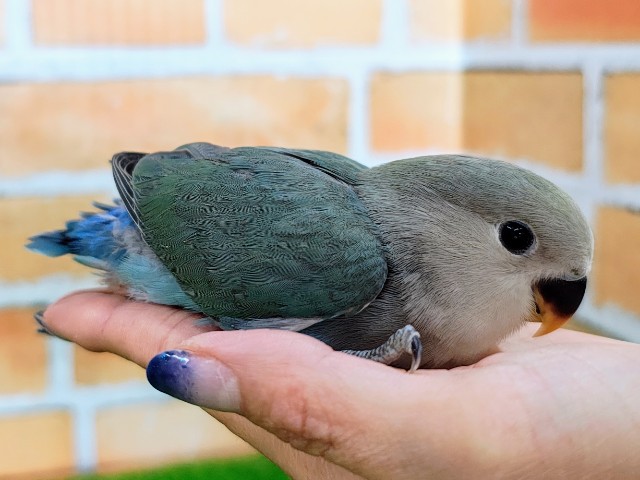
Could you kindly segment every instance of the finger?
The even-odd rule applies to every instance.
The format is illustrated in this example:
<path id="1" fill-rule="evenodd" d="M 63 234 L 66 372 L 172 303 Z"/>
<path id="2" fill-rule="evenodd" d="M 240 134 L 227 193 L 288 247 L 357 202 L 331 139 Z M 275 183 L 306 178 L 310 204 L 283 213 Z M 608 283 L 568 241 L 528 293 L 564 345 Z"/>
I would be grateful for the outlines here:
<path id="1" fill-rule="evenodd" d="M 609 344 L 618 342 L 620 341 L 606 337 L 563 328 L 557 330 L 549 334 L 533 338 L 533 335 L 537 330 L 539 326 L 528 323 L 516 333 L 501 343 L 500 349 L 506 351 L 541 348 L 540 346 L 575 343 L 604 343 Z"/>
<path id="2" fill-rule="evenodd" d="M 198 316 L 185 311 L 169 307 L 132 301 L 118 295 L 101 292 L 87 291 L 72 294 L 61 299 L 48 307 L 44 314 L 44 323 L 51 332 L 76 343 L 89 350 L 113 352 L 144 367 L 153 356 L 162 351 L 180 344 L 188 337 L 210 331 L 213 327 L 197 325 Z"/>
<path id="3" fill-rule="evenodd" d="M 316 340 L 293 332 L 256 330 L 229 332 L 212 332 L 191 338 L 182 345 L 180 351 L 165 352 L 151 360 L 146 375 L 153 386 L 164 392 L 186 401 L 213 409 L 240 413 L 254 423 L 300 451 L 322 457 L 367 478 L 379 478 L 383 467 L 387 478 L 395 478 L 392 473 L 411 470 L 412 459 L 443 448 L 449 439 L 439 438 L 438 445 L 430 449 L 429 443 L 449 427 L 442 416 L 421 416 L 423 412 L 435 411 L 445 405 L 455 414 L 458 407 L 450 401 L 445 371 L 416 375 L 334 351 Z M 463 443 L 455 444 L 455 452 L 464 451 Z M 440 459 L 434 458 L 433 465 L 437 468 Z M 412 473 L 423 475 L 424 471 Z"/>
<path id="4" fill-rule="evenodd" d="M 232 432 L 253 446 L 279 466 L 290 478 L 313 478 L 339 480 L 357 480 L 363 478 L 321 457 L 310 455 L 294 448 L 289 444 L 281 440 L 271 433 L 257 426 L 242 416 L 236 414 L 209 410 L 205 410 L 223 424 Z"/>
<path id="5" fill-rule="evenodd" d="M 104 290 L 92 290 L 72 294 L 51 305 L 46 312 L 46 325 L 55 333 L 94 351 L 109 351 L 131 359 L 144 367 L 149 359 L 160 351 L 173 347 L 192 335 L 202 333 L 203 329 L 196 326 L 194 320 L 197 316 L 185 314 L 185 321 L 175 309 L 132 302 L 120 296 L 110 294 Z M 235 433 L 257 448 L 279 465 L 294 478 L 317 478 L 354 479 L 353 474 L 319 457 L 315 457 L 294 449 L 270 433 L 258 427 L 240 415 L 210 411 L 210 413 Z"/>

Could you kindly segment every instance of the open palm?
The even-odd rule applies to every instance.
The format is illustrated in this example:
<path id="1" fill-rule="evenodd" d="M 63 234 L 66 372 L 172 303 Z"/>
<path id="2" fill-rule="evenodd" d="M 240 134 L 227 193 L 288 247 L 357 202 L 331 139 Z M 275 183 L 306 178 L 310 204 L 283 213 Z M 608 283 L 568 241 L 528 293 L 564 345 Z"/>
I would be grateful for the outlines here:
<path id="1" fill-rule="evenodd" d="M 533 340 L 528 330 L 504 343 L 499 352 L 472 366 L 446 370 L 423 370 L 413 374 L 334 351 L 310 337 L 290 332 L 269 330 L 222 332 L 196 324 L 193 314 L 163 306 L 133 302 L 113 294 L 95 291 L 72 294 L 48 308 L 43 318 L 49 330 L 88 349 L 113 352 L 144 367 L 158 354 L 171 349 L 189 357 L 189 382 L 181 382 L 177 371 L 170 384 L 166 377 L 148 373 L 155 387 L 201 406 L 230 429 L 264 453 L 295 478 L 365 478 L 370 479 L 463 478 L 633 478 L 640 468 L 640 345 L 562 330 Z"/>

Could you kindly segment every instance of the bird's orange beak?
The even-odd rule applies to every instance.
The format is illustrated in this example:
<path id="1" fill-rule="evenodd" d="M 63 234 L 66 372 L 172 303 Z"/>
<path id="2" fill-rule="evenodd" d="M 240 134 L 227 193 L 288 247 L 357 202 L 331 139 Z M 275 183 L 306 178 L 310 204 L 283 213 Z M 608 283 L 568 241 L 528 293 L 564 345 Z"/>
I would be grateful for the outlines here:
<path id="1" fill-rule="evenodd" d="M 567 322 L 578 308 L 582 301 L 586 289 L 587 281 L 586 277 L 573 281 L 562 280 L 558 279 L 544 280 L 540 281 L 533 286 L 533 293 L 536 307 L 536 311 L 530 321 L 542 323 L 534 335 L 536 337 L 550 333 L 559 328 Z"/>

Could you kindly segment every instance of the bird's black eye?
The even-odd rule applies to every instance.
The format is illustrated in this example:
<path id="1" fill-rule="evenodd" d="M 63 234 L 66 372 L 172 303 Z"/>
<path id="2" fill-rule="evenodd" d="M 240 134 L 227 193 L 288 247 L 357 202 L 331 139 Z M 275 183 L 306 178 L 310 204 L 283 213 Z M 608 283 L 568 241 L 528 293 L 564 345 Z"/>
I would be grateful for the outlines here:
<path id="1" fill-rule="evenodd" d="M 499 228 L 499 238 L 502 245 L 511 253 L 517 255 L 522 255 L 529 252 L 535 241 L 535 236 L 530 227 L 526 224 L 520 221 L 513 220 L 502 223 Z"/>

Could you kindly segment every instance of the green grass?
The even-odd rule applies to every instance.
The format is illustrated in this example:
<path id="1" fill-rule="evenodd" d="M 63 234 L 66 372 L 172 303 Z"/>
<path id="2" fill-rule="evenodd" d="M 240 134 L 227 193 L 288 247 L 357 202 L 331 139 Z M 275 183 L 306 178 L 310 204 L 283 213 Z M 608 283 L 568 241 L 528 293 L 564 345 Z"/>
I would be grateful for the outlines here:
<path id="1" fill-rule="evenodd" d="M 187 464 L 174 465 L 150 470 L 113 474 L 95 475 L 86 475 L 74 477 L 69 480 L 200 480 L 234 480 L 238 479 L 249 480 L 285 480 L 289 478 L 275 465 L 266 458 L 261 456 L 253 456 L 240 458 L 206 461 L 199 461 Z"/>

